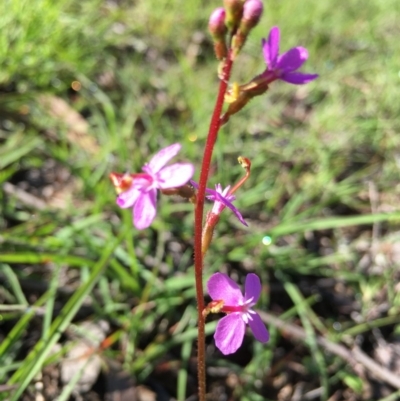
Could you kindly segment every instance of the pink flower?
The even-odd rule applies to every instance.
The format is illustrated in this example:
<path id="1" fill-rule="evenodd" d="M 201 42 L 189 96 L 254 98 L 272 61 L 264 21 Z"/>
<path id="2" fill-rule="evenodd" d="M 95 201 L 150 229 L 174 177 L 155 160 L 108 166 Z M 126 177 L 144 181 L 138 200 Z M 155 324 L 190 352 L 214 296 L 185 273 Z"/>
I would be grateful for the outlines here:
<path id="1" fill-rule="evenodd" d="M 279 54 L 280 31 L 278 27 L 273 27 L 270 31 L 268 40 L 262 39 L 263 53 L 267 68 L 261 77 L 266 78 L 270 83 L 274 80 L 279 79 L 292 84 L 305 84 L 317 78 L 319 74 L 312 74 L 297 72 L 297 71 L 304 63 L 308 58 L 308 50 L 302 47 L 295 47 L 280 55 Z"/>
<path id="2" fill-rule="evenodd" d="M 156 215 L 156 211 L 157 189 L 165 189 L 183 186 L 187 183 L 194 173 L 194 166 L 189 163 L 177 163 L 167 166 L 165 166 L 168 161 L 178 154 L 181 148 L 181 144 L 177 143 L 163 149 L 153 156 L 149 163 L 145 164 L 142 169 L 144 173 L 135 174 L 131 175 L 132 178 L 130 187 L 118 195 L 117 202 L 118 206 L 122 208 L 133 207 L 133 222 L 136 228 L 140 230 L 149 227 Z"/>
<path id="3" fill-rule="evenodd" d="M 207 199 L 215 202 L 214 203 L 211 213 L 219 216 L 223 210 L 227 207 L 232 210 L 232 211 L 238 219 L 243 225 L 248 226 L 248 225 L 242 216 L 240 212 L 232 203 L 236 198 L 233 194 L 229 194 L 230 186 L 227 186 L 223 191 L 221 184 L 215 184 L 215 190 L 208 188 L 206 188 Z M 195 181 L 191 180 L 191 184 L 198 190 L 198 185 Z"/>
<path id="4" fill-rule="evenodd" d="M 218 301 L 222 300 L 224 304 L 221 311 L 228 314 L 218 322 L 214 337 L 217 346 L 224 355 L 235 353 L 241 345 L 244 337 L 246 324 L 248 324 L 257 340 L 265 344 L 269 339 L 269 334 L 259 315 L 251 309 L 257 302 L 261 292 L 261 285 L 259 277 L 255 274 L 248 274 L 245 283 L 245 295 L 243 296 L 239 287 L 236 283 L 226 275 L 222 273 L 215 273 L 210 278 L 207 283 L 208 292 L 213 301 Z"/>

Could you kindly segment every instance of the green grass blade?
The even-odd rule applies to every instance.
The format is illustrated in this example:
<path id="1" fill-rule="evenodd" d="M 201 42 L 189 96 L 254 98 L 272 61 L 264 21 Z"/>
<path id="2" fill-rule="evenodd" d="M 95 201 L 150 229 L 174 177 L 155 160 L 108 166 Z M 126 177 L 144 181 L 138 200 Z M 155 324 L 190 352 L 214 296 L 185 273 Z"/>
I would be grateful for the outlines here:
<path id="1" fill-rule="evenodd" d="M 68 301 L 60 313 L 55 319 L 50 327 L 49 338 L 45 340 L 41 339 L 27 357 L 24 365 L 18 370 L 14 374 L 9 380 L 9 384 L 14 384 L 18 383 L 19 387 L 13 395 L 10 401 L 17 401 L 31 381 L 40 370 L 43 363 L 54 345 L 66 329 L 86 298 L 100 278 L 113 252 L 120 242 L 122 237 L 122 234 L 119 238 L 115 239 L 105 248 L 100 260 L 94 266 L 89 278 L 72 296 Z"/>
<path id="2" fill-rule="evenodd" d="M 297 310 L 307 335 L 307 345 L 308 345 L 316 363 L 319 369 L 319 373 L 321 378 L 322 394 L 322 399 L 327 401 L 329 392 L 329 384 L 326 364 L 322 353 L 317 344 L 317 336 L 308 316 L 308 306 L 299 290 L 297 286 L 287 280 L 284 280 L 283 285 L 293 302 L 297 306 Z"/>
<path id="3" fill-rule="evenodd" d="M 392 222 L 400 222 L 400 212 L 394 212 L 392 213 L 381 213 L 366 215 L 353 216 L 349 217 L 321 218 L 314 219 L 302 222 L 296 222 L 286 223 L 279 225 L 268 232 L 269 235 L 275 237 L 298 232 L 303 232 L 309 230 L 320 230 L 367 224 L 372 224 L 385 221 Z"/>
<path id="4" fill-rule="evenodd" d="M 4 274 L 5 278 L 8 282 L 18 303 L 22 305 L 28 306 L 29 304 L 23 292 L 21 287 L 17 276 L 10 266 L 6 264 L 0 264 L 0 271 Z"/>

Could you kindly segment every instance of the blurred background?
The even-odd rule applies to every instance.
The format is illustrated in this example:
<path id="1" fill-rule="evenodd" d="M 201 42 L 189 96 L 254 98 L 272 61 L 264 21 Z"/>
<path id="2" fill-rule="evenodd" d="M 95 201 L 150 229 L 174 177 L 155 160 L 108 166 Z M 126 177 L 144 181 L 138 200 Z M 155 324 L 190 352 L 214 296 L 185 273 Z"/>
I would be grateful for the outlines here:
<path id="1" fill-rule="evenodd" d="M 107 176 L 111 172 L 136 172 L 158 149 L 179 141 L 183 146 L 177 160 L 194 162 L 198 179 L 202 152 L 218 85 L 217 66 L 207 28 L 208 16 L 220 3 L 213 0 L 114 0 L 18 0 L 5 0 L 0 9 L 0 400 L 196 400 L 196 310 L 192 260 L 193 244 L 193 207 L 177 198 L 160 197 L 157 218 L 149 229 L 139 232 L 133 228 L 131 211 L 116 208 L 116 194 Z M 309 49 L 309 59 L 301 71 L 321 74 L 318 79 L 302 87 L 274 81 L 266 95 L 256 98 L 220 131 L 208 186 L 233 184 L 244 174 L 236 159 L 241 155 L 252 160 L 252 175 L 234 201 L 250 226 L 244 229 L 229 211 L 223 213 L 206 260 L 205 280 L 215 271 L 225 272 L 242 284 L 248 271 L 258 273 L 264 286 L 259 306 L 272 337 L 266 346 L 255 342 L 250 332 L 238 352 L 226 358 L 215 348 L 212 336 L 218 316 L 211 316 L 207 325 L 207 371 L 210 400 L 374 400 L 387 401 L 400 399 L 400 284 L 400 217 L 399 202 L 400 142 L 399 95 L 400 73 L 400 4 L 398 0 L 342 1 L 307 0 L 265 1 L 263 18 L 249 39 L 234 68 L 232 80 L 243 84 L 265 69 L 260 43 L 275 24 L 281 28 L 281 51 L 300 45 Z"/>

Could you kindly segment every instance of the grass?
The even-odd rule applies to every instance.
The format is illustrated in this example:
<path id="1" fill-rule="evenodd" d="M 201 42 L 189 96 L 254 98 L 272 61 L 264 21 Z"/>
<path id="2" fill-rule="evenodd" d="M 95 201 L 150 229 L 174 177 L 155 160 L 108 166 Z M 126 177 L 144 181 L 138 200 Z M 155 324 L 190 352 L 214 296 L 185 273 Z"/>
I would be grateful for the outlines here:
<path id="1" fill-rule="evenodd" d="M 196 345 L 196 331 L 192 258 L 192 208 L 178 199 L 160 198 L 157 221 L 143 233 L 132 229 L 131 213 L 115 208 L 115 194 L 107 176 L 110 171 L 136 171 L 161 147 L 179 141 L 184 147 L 179 157 L 199 165 L 217 84 L 217 67 L 206 31 L 208 15 L 218 3 L 196 1 L 142 1 L 117 3 L 37 0 L 8 3 L 0 18 L 0 186 L 0 372 L 0 382 L 15 387 L 0 392 L 0 399 L 33 399 L 38 382 L 61 363 L 67 352 L 66 339 L 78 340 L 72 333 L 72 325 L 85 320 L 110 322 L 113 344 L 98 351 L 104 360 L 118 362 L 120 370 L 149 386 L 155 383 L 178 400 L 186 400 L 197 391 L 192 366 Z M 368 373 L 359 377 L 344 360 L 325 351 L 317 340 L 319 335 L 350 348 L 357 345 L 380 364 L 378 345 L 394 346 L 399 332 L 398 258 L 399 196 L 399 130 L 397 85 L 399 81 L 399 4 L 397 0 L 335 3 L 307 0 L 303 2 L 266 2 L 265 16 L 249 40 L 234 71 L 233 81 L 245 82 L 264 69 L 259 43 L 273 25 L 281 26 L 281 50 L 303 44 L 311 54 L 303 70 L 321 74 L 319 79 L 303 88 L 276 82 L 265 96 L 253 100 L 247 108 L 232 118 L 220 134 L 209 185 L 235 183 L 243 172 L 235 160 L 240 154 L 252 160 L 252 177 L 240 191 L 236 203 L 251 227 L 243 229 L 227 211 L 222 217 L 206 261 L 205 278 L 215 271 L 225 271 L 241 281 L 248 271 L 259 273 L 266 288 L 258 307 L 305 329 L 308 340 L 290 341 L 282 331 L 270 326 L 271 342 L 265 346 L 256 343 L 248 335 L 240 352 L 231 358 L 223 358 L 213 347 L 214 319 L 208 323 L 209 391 L 216 400 L 220 391 L 238 400 L 285 400 L 285 393 L 301 392 L 303 399 L 386 400 L 396 397 L 395 389 Z M 56 395 L 67 400 L 73 388 L 57 388 Z M 55 343 L 61 344 L 61 352 L 52 357 Z"/>

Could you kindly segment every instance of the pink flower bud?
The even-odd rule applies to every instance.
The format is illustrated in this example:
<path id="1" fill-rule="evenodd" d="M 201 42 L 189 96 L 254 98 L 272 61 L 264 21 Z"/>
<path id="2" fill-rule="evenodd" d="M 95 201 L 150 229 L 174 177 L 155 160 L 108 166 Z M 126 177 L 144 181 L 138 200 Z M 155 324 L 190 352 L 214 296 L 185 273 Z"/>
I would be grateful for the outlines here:
<path id="1" fill-rule="evenodd" d="M 214 10 L 211 15 L 209 21 L 208 27 L 213 39 L 214 49 L 217 59 L 220 60 L 224 59 L 227 55 L 226 37 L 225 37 L 227 32 L 227 28 L 225 24 L 225 9 L 221 7 Z"/>
<path id="2" fill-rule="evenodd" d="M 213 37 L 215 36 L 219 37 L 225 35 L 227 29 L 225 25 L 225 9 L 221 7 L 216 9 L 212 12 L 212 13 L 209 19 L 209 22 L 208 27 L 210 32 Z"/>
<path id="3" fill-rule="evenodd" d="M 257 25 L 260 19 L 263 12 L 263 4 L 261 0 L 248 0 L 244 3 L 243 10 L 243 14 L 242 19 L 240 25 L 240 29 L 243 33 L 243 31 L 247 31 Z"/>
<path id="4" fill-rule="evenodd" d="M 257 25 L 261 17 L 263 10 L 263 4 L 261 0 L 247 0 L 243 6 L 243 12 L 238 29 L 233 39 L 233 53 L 235 58 L 244 45 L 251 30 L 253 28 Z"/>

